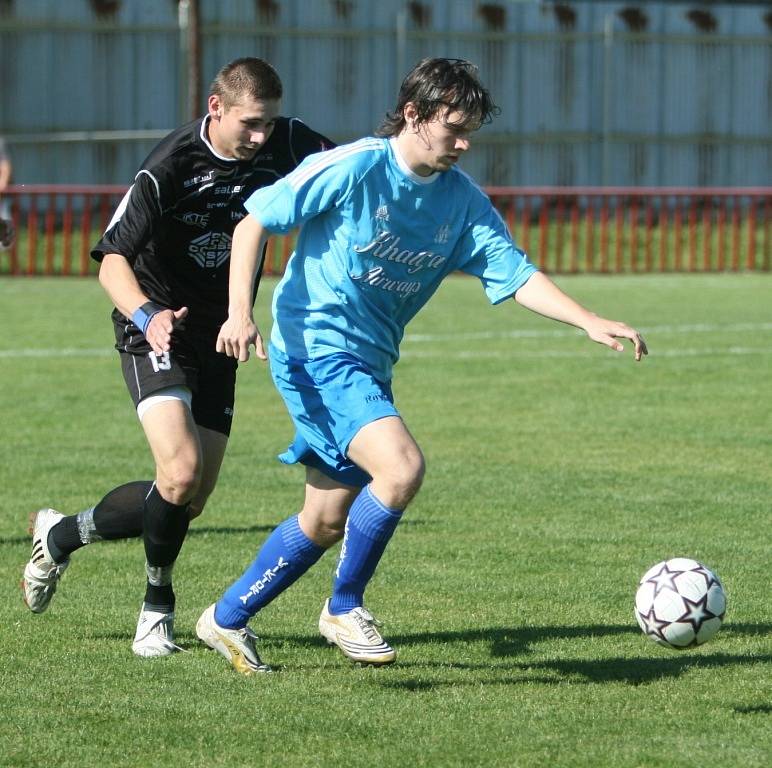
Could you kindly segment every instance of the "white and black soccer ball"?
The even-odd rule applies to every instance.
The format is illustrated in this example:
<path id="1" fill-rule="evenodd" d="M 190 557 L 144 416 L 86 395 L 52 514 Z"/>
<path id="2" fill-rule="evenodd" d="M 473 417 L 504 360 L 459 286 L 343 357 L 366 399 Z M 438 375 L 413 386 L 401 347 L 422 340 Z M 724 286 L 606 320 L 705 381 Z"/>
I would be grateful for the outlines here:
<path id="1" fill-rule="evenodd" d="M 667 647 L 681 649 L 703 644 L 715 635 L 722 623 L 726 610 L 726 596 L 719 578 L 706 566 L 692 559 L 679 557 L 660 562 L 650 568 L 641 578 L 635 597 L 635 616 L 643 633 L 656 642 Z"/>

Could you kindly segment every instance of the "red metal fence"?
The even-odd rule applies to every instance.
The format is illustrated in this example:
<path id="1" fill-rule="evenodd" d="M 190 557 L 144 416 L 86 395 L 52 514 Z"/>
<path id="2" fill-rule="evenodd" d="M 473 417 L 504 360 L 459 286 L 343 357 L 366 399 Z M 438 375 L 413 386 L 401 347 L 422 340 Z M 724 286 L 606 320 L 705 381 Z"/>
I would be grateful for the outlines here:
<path id="1" fill-rule="evenodd" d="M 772 187 L 756 188 L 531 188 L 495 187 L 486 190 L 508 224 L 515 240 L 543 270 L 554 273 L 601 273 L 750 271 L 769 271 L 772 267 Z M 13 246 L 0 253 L 0 275 L 88 275 L 96 272 L 96 265 L 89 257 L 90 249 L 107 226 L 127 187 L 119 186 L 22 185 L 8 190 L 16 236 Z M 265 274 L 281 274 L 292 251 L 293 237 L 271 238 Z"/>

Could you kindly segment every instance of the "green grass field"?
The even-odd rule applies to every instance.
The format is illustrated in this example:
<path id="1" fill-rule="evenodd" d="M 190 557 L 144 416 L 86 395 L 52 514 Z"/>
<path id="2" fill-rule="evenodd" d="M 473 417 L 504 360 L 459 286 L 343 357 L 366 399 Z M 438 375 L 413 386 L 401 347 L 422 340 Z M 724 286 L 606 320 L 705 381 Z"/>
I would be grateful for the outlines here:
<path id="1" fill-rule="evenodd" d="M 316 624 L 336 560 L 333 552 L 253 622 L 263 658 L 280 669 L 273 675 L 244 679 L 194 638 L 195 619 L 251 559 L 268 531 L 301 504 L 302 470 L 282 466 L 273 458 L 290 440 L 291 428 L 262 363 L 252 360 L 242 368 L 234 429 L 219 488 L 189 535 L 176 571 L 178 641 L 189 651 L 164 660 L 137 660 L 129 650 L 144 586 L 141 542 L 98 543 L 77 553 L 47 614 L 31 615 L 22 603 L 18 583 L 29 553 L 28 512 L 46 504 L 70 514 L 91 505 L 117 483 L 151 476 L 151 461 L 122 382 L 112 344 L 108 301 L 94 279 L 0 279 L 0 410 L 2 414 L 0 536 L 3 605 L 0 671 L 0 766 L 35 766 L 406 766 L 766 767 L 772 764 L 772 615 L 770 608 L 770 500 L 772 496 L 772 274 L 562 277 L 557 282 L 591 308 L 643 328 L 652 353 L 642 364 L 588 342 L 577 332 L 508 304 L 490 309 L 476 280 L 451 278 L 409 329 L 395 377 L 396 402 L 427 457 L 427 480 L 388 549 L 366 597 L 400 656 L 393 668 L 363 669 L 352 666 L 317 635 Z M 638 578 L 653 563 L 676 554 L 698 558 L 716 570 L 726 586 L 730 606 L 724 627 L 709 644 L 683 653 L 660 648 L 641 634 L 631 613 Z M 270 282 L 261 289 L 259 318 L 266 333 Z"/>

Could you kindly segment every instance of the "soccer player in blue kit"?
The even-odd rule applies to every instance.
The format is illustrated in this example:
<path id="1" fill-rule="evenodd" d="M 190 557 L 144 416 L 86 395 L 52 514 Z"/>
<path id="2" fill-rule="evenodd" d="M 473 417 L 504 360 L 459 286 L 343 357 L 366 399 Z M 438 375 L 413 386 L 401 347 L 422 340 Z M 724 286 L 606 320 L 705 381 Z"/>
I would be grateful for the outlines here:
<path id="1" fill-rule="evenodd" d="M 295 441 L 279 459 L 306 466 L 305 500 L 301 512 L 286 519 L 270 534 L 247 571 L 198 619 L 197 636 L 245 675 L 268 669 L 258 655 L 248 621 L 307 571 L 330 546 L 343 539 L 330 597 L 325 603 L 318 623 L 321 634 L 353 661 L 376 665 L 393 663 L 397 655 L 378 630 L 379 623 L 364 606 L 363 594 L 406 508 L 421 486 L 425 459 L 392 401 L 391 378 L 404 328 L 451 272 L 460 271 L 479 278 L 492 305 L 511 298 L 534 312 L 583 329 L 592 340 L 622 352 L 621 338 L 632 341 L 636 361 L 648 352 L 640 334 L 626 324 L 601 318 L 576 303 L 540 272 L 515 245 L 503 221 L 481 189 L 455 165 L 470 147 L 472 134 L 498 110 L 472 64 L 461 59 L 426 59 L 418 64 L 403 82 L 395 111 L 386 117 L 377 138 L 368 138 L 310 157 L 283 179 L 254 193 L 244 204 L 249 214 L 236 226 L 231 257 L 228 317 L 217 338 L 217 350 L 245 362 L 254 343 L 257 357 L 266 359 L 262 339 L 252 317 L 251 288 L 266 237 L 301 226 L 297 246 L 273 297 L 273 325 L 268 352 L 272 376 L 295 424 Z"/>

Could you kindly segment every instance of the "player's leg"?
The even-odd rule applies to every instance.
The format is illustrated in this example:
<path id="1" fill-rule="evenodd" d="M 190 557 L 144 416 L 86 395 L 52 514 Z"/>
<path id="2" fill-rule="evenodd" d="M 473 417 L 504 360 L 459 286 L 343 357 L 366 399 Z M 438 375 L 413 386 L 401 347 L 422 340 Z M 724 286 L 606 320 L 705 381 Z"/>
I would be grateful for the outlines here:
<path id="1" fill-rule="evenodd" d="M 191 520 L 201 515 L 208 500 L 215 488 L 218 480 L 221 467 L 228 444 L 228 435 L 198 425 L 199 440 L 202 452 L 202 466 L 201 477 L 197 492 L 191 500 L 189 506 L 189 516 Z"/>
<path id="2" fill-rule="evenodd" d="M 33 537 L 33 557 L 22 582 L 25 601 L 33 612 L 40 613 L 46 610 L 56 590 L 57 582 L 69 564 L 71 554 L 81 548 L 96 542 L 142 537 L 145 500 L 153 487 L 153 481 L 143 480 L 126 483 L 111 490 L 95 505 L 74 515 L 63 516 L 55 510 L 43 509 L 31 516 L 30 533 Z M 208 428 L 198 427 L 203 459 L 200 486 L 189 506 L 190 520 L 200 515 L 216 484 L 228 441 L 228 436 Z"/>
<path id="3" fill-rule="evenodd" d="M 200 514 L 217 481 L 232 423 L 237 362 L 215 352 L 215 335 L 197 333 L 183 339 L 184 344 L 177 347 L 183 365 L 187 365 L 186 374 L 195 380 L 195 393 L 182 414 L 169 411 L 151 411 L 143 421 L 156 460 L 158 490 L 167 503 L 185 508 L 185 519 L 174 518 L 179 525 L 175 552 L 170 539 L 162 543 L 158 536 L 162 528 L 164 518 L 158 516 L 158 508 L 149 517 L 147 513 L 144 522 L 149 581 L 144 608 L 152 604 L 151 616 L 173 617 L 174 598 L 170 580 L 173 557 L 178 553 L 190 519 Z M 156 530 L 152 541 L 150 527 L 153 516 L 162 523 Z M 167 423 L 166 418 L 177 419 L 181 414 L 185 422 Z M 156 559 L 151 561 L 151 551 Z"/>
<path id="4" fill-rule="evenodd" d="M 271 345 L 269 350 L 273 379 L 297 428 L 295 443 L 279 458 L 286 463 L 300 462 L 315 467 L 336 480 L 361 489 L 350 508 L 332 599 L 326 603 L 319 622 L 322 634 L 352 658 L 370 663 L 388 663 L 394 659 L 394 652 L 380 638 L 371 615 L 362 608 L 363 593 L 401 517 L 403 510 L 420 486 L 424 470 L 422 454 L 404 425 L 394 404 L 390 384 L 379 380 L 356 358 L 346 353 L 338 353 L 310 361 L 292 360 Z M 353 638 L 342 642 L 349 632 Z"/>
<path id="5" fill-rule="evenodd" d="M 236 582 L 229 587 L 219 601 L 205 611 L 197 625 L 197 634 L 202 641 L 225 656 L 240 673 L 247 674 L 265 670 L 254 646 L 254 637 L 247 627 L 247 622 L 259 611 L 275 599 L 315 564 L 325 551 L 341 538 L 349 506 L 360 490 L 338 482 L 309 466 L 306 471 L 305 501 L 301 512 L 288 518 L 273 530 L 260 549 L 255 559 Z"/>
<path id="6" fill-rule="evenodd" d="M 334 575 L 332 597 L 326 602 L 319 620 L 320 632 L 331 642 L 336 644 L 350 659 L 371 664 L 386 664 L 395 661 L 396 654 L 377 630 L 378 623 L 364 607 L 364 592 L 378 565 L 407 505 L 420 488 L 424 472 L 424 461 L 420 450 L 401 419 L 394 415 L 371 422 L 360 429 L 349 444 L 348 457 L 367 472 L 373 479 L 354 499 L 349 512 L 339 561 Z"/>
<path id="7" fill-rule="evenodd" d="M 31 559 L 25 567 L 22 583 L 24 599 L 32 612 L 40 613 L 46 610 L 56 590 L 57 584 L 69 563 L 70 555 L 79 548 L 98 540 L 135 537 L 142 534 L 146 501 L 153 487 L 152 481 L 134 481 L 113 489 L 94 506 L 76 515 L 66 517 L 53 509 L 43 509 L 32 516 L 30 530 L 33 539 Z M 177 366 L 168 365 L 156 372 L 157 365 L 152 365 L 141 349 L 136 355 L 124 351 L 121 357 L 124 376 L 140 419 L 151 403 L 173 399 L 190 402 L 190 392 L 186 388 L 174 385 L 175 381 L 184 381 L 186 374 Z M 138 344 L 127 334 L 123 326 L 116 325 L 116 335 L 126 346 L 146 344 L 141 337 Z M 154 382 L 151 376 L 161 372 L 162 378 Z M 151 393 L 142 399 L 143 388 Z"/>
<path id="8" fill-rule="evenodd" d="M 304 506 L 300 513 L 287 518 L 273 530 L 261 547 L 255 559 L 236 582 L 228 588 L 217 605 L 216 617 L 220 625 L 230 628 L 245 627 L 249 619 L 272 601 L 310 568 L 326 550 L 341 538 L 349 506 L 360 489 L 342 485 L 313 468 L 307 468 Z"/>
<path id="9" fill-rule="evenodd" d="M 345 613 L 363 605 L 363 594 L 401 518 L 403 511 L 420 487 L 424 472 L 424 464 L 421 452 L 400 417 L 387 417 L 370 423 L 361 428 L 349 445 L 348 457 L 368 472 L 373 479 L 356 498 L 350 509 L 340 561 L 336 570 L 329 610 L 333 615 Z"/>
<path id="10" fill-rule="evenodd" d="M 155 461 L 156 477 L 150 492 L 146 498 L 143 519 L 143 536 L 150 566 L 170 569 L 176 559 L 189 524 L 188 506 L 198 491 L 203 469 L 203 460 L 198 431 L 187 403 L 177 399 L 159 401 L 142 414 L 142 426 Z M 152 603 L 160 605 L 164 597 L 159 593 L 154 593 Z"/>
<path id="11" fill-rule="evenodd" d="M 173 626 L 175 598 L 172 582 L 172 571 L 187 532 L 189 521 L 188 505 L 198 490 L 202 471 L 202 456 L 197 428 L 187 403 L 177 399 L 160 399 L 142 413 L 142 425 L 156 463 L 156 479 L 145 501 L 143 520 L 143 537 L 146 560 L 146 590 L 133 647 L 134 652 L 141 656 L 167 655 L 177 649 L 173 642 Z"/>
<path id="12" fill-rule="evenodd" d="M 111 490 L 95 505 L 79 513 L 58 519 L 48 530 L 46 542 L 53 561 L 58 564 L 64 563 L 74 551 L 97 541 L 117 540 L 142 536 L 145 500 L 153 484 L 150 480 L 128 482 Z M 197 424 L 202 454 L 201 480 L 197 491 L 189 506 L 189 515 L 191 520 L 201 514 L 208 498 L 214 490 L 227 446 L 231 416 L 215 424 L 215 428 L 207 428 Z M 167 396 L 176 389 L 161 390 L 155 394 Z M 230 411 L 232 412 L 233 394 L 231 389 L 230 400 Z M 189 395 L 179 395 L 180 399 L 185 399 Z"/>
<path id="13" fill-rule="evenodd" d="M 78 549 L 96 541 L 139 537 L 142 533 L 142 520 L 144 501 L 152 486 L 152 481 L 136 481 L 114 488 L 94 506 L 75 515 L 65 516 L 50 508 L 41 509 L 31 516 L 29 531 L 33 539 L 31 559 L 26 566 L 22 582 L 24 599 L 31 611 L 41 613 L 46 610 L 56 590 L 58 581 L 70 563 L 70 555 Z"/>
<path id="14" fill-rule="evenodd" d="M 191 520 L 200 515 L 216 485 L 225 454 L 232 425 L 234 410 L 237 364 L 235 360 L 215 351 L 216 335 L 196 335 L 194 343 L 198 359 L 197 386 L 191 404 L 193 418 L 197 426 L 202 455 L 202 471 L 198 489 L 189 506 Z"/>
<path id="15" fill-rule="evenodd" d="M 142 533 L 142 520 L 145 500 L 153 484 L 152 480 L 140 480 L 123 484 L 111 490 L 98 502 L 93 506 L 76 514 L 64 517 L 49 530 L 47 544 L 55 561 L 60 563 L 68 559 L 71 554 L 81 548 L 95 542 L 140 537 Z"/>

